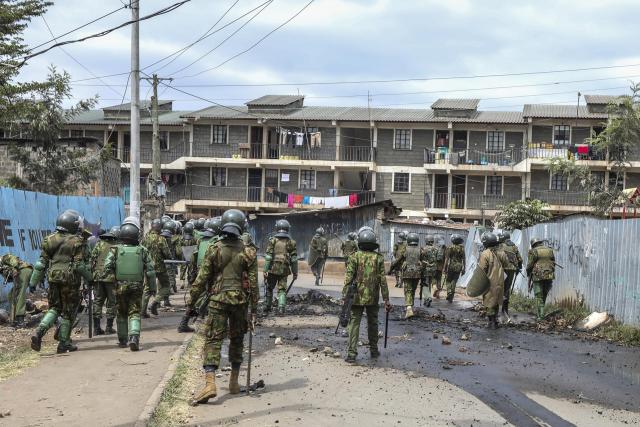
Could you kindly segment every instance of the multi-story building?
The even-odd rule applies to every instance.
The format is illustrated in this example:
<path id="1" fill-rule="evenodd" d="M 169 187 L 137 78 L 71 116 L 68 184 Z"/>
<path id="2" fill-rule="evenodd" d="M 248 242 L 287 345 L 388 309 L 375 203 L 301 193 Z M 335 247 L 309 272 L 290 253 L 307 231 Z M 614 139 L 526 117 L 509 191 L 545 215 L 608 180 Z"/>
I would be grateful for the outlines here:
<path id="1" fill-rule="evenodd" d="M 231 206 L 255 213 L 342 206 L 345 200 L 334 197 L 352 195 L 351 205 L 390 199 L 408 216 L 442 218 L 467 221 L 493 217 L 499 205 L 530 197 L 546 201 L 554 213 L 567 214 L 588 211 L 588 194 L 571 187 L 566 177 L 551 175 L 545 166 L 551 157 L 574 158 L 611 185 L 630 187 L 640 184 L 640 156 L 635 156 L 625 175 L 616 181 L 606 154 L 596 153 L 588 143 L 588 137 L 602 130 L 608 119 L 606 107 L 614 96 L 585 96 L 586 105 L 525 105 L 523 111 L 478 111 L 479 99 L 439 99 L 428 109 L 407 109 L 304 106 L 304 97 L 267 95 L 240 106 L 215 106 L 192 112 L 172 111 L 171 101 L 160 102 L 161 157 L 163 178 L 167 185 L 167 207 L 172 212 L 199 215 L 212 215 Z M 128 198 L 129 142 L 129 104 L 85 112 L 69 124 L 70 130 L 88 135 L 101 132 L 105 142 L 112 142 L 122 163 L 123 194 Z M 151 167 L 151 123 L 148 110 L 143 102 L 141 130 L 141 175 L 143 182 Z"/>

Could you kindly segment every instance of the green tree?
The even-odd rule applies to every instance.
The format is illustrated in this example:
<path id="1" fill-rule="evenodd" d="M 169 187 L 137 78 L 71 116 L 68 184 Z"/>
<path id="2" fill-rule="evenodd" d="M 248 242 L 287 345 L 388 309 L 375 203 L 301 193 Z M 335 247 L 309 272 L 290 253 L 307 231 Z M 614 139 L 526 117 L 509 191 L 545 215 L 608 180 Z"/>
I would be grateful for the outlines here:
<path id="1" fill-rule="evenodd" d="M 501 207 L 494 219 L 494 224 L 499 228 L 511 230 L 518 229 L 523 229 L 549 220 L 553 217 L 549 212 L 545 210 L 549 205 L 539 200 L 534 199 L 523 201 L 515 201 Z"/>
<path id="2" fill-rule="evenodd" d="M 634 84 L 631 88 L 631 95 L 622 97 L 609 104 L 607 108 L 610 117 L 603 131 L 598 135 L 592 135 L 588 142 L 594 146 L 597 151 L 607 153 L 611 168 L 609 172 L 610 180 L 615 183 L 622 182 L 625 172 L 630 165 L 631 156 L 638 154 L 640 146 L 640 84 Z M 589 202 L 596 214 L 605 216 L 610 214 L 613 210 L 624 202 L 623 189 L 618 185 L 611 185 L 592 175 L 588 166 L 580 165 L 573 160 L 555 158 L 548 161 L 547 168 L 552 174 L 562 174 L 568 178 L 569 185 L 575 184 L 576 188 L 586 192 L 589 196 Z"/>

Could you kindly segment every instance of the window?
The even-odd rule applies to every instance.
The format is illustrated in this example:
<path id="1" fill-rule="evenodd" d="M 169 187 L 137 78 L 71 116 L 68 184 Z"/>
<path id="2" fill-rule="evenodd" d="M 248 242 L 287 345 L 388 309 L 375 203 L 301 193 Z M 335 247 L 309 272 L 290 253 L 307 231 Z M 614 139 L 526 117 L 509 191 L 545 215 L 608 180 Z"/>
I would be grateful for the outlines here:
<path id="1" fill-rule="evenodd" d="M 489 131 L 487 134 L 487 152 L 501 152 L 505 150 L 505 136 L 504 132 L 500 131 Z"/>
<path id="2" fill-rule="evenodd" d="M 316 171 L 312 170 L 300 170 L 300 189 L 316 189 Z"/>
<path id="3" fill-rule="evenodd" d="M 169 149 L 169 132 L 167 131 L 160 131 L 159 134 L 160 150 L 163 151 L 168 151 Z"/>
<path id="4" fill-rule="evenodd" d="M 404 193 L 410 193 L 410 173 L 393 173 L 393 192 Z"/>
<path id="5" fill-rule="evenodd" d="M 84 136 L 84 132 L 83 130 L 71 129 L 69 131 L 69 136 L 72 138 L 80 138 Z"/>
<path id="6" fill-rule="evenodd" d="M 319 132 L 319 128 L 317 127 L 307 127 L 306 130 L 307 133 L 315 133 Z"/>
<path id="7" fill-rule="evenodd" d="M 210 169 L 210 176 L 211 186 L 216 186 L 221 187 L 227 185 L 227 168 L 214 167 Z"/>
<path id="8" fill-rule="evenodd" d="M 553 141 L 553 145 L 558 146 L 568 146 L 570 143 L 570 125 L 554 125 Z"/>
<path id="9" fill-rule="evenodd" d="M 566 175 L 560 174 L 554 174 L 551 176 L 551 180 L 550 189 L 556 191 L 567 191 L 568 187 L 568 178 Z"/>
<path id="10" fill-rule="evenodd" d="M 609 174 L 609 187 L 612 188 L 616 188 L 620 190 L 624 189 L 624 172 L 618 173 L 614 171 L 610 171 Z"/>
<path id="11" fill-rule="evenodd" d="M 503 176 L 488 176 L 486 182 L 486 190 L 485 195 L 493 195 L 498 196 L 502 195 L 503 181 Z"/>
<path id="12" fill-rule="evenodd" d="M 411 150 L 411 129 L 395 129 L 394 149 L 399 150 Z"/>
<path id="13" fill-rule="evenodd" d="M 227 142 L 227 126 L 225 125 L 212 125 L 212 138 L 211 140 L 213 144 L 226 144 Z"/>

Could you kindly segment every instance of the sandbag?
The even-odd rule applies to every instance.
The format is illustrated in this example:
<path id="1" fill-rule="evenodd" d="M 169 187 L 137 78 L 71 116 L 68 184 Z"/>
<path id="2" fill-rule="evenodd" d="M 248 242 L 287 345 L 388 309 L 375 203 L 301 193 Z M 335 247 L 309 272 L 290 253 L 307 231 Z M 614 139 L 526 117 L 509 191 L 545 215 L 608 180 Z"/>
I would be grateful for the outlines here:
<path id="1" fill-rule="evenodd" d="M 476 266 L 472 276 L 469 281 L 467 285 L 466 292 L 468 296 L 473 297 L 478 297 L 484 295 L 490 288 L 490 281 L 485 272 L 482 268 Z"/>

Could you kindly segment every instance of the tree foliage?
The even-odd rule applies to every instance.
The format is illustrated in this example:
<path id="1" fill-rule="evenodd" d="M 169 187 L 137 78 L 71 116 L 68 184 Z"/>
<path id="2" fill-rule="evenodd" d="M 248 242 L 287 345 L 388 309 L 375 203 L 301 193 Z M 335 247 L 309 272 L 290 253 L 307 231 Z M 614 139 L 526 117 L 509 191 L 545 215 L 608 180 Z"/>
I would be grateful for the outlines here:
<path id="1" fill-rule="evenodd" d="M 602 132 L 589 138 L 588 142 L 598 151 L 607 153 L 611 168 L 609 172 L 610 180 L 614 182 L 614 186 L 593 175 L 588 166 L 578 164 L 573 160 L 558 158 L 550 159 L 547 164 L 547 169 L 553 174 L 560 174 L 568 178 L 569 185 L 579 190 L 584 191 L 589 195 L 589 202 L 596 214 L 604 216 L 609 214 L 624 202 L 623 188 L 615 183 L 623 182 L 624 175 L 630 164 L 631 157 L 640 153 L 640 84 L 634 84 L 631 88 L 631 95 L 618 98 L 615 102 L 610 103 L 607 108 L 610 118 Z"/>
<path id="2" fill-rule="evenodd" d="M 496 215 L 494 219 L 494 224 L 499 228 L 511 230 L 518 229 L 523 229 L 548 220 L 553 216 L 549 212 L 544 209 L 549 205 L 539 200 L 534 199 L 523 201 L 515 201 L 501 207 L 501 209 Z"/>

